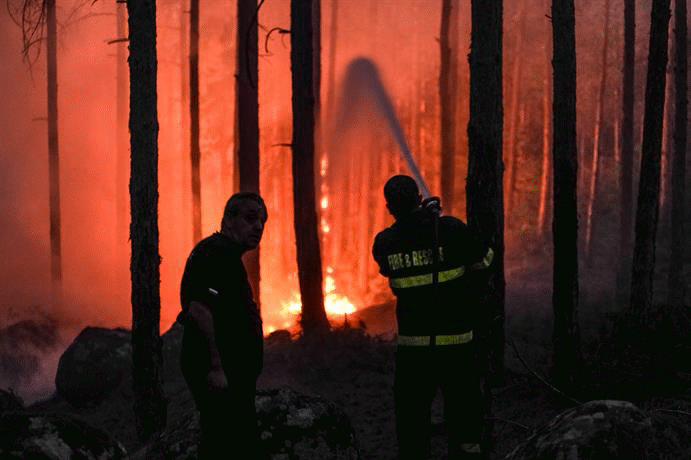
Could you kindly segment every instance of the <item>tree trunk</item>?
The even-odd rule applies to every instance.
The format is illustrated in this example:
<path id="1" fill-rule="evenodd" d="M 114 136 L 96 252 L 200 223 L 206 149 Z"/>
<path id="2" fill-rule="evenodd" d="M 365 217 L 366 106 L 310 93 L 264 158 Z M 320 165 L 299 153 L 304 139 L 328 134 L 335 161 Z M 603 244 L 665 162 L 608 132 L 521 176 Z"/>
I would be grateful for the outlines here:
<path id="1" fill-rule="evenodd" d="M 549 35 L 549 30 L 546 30 L 546 37 L 544 45 L 545 59 L 543 87 L 543 146 L 542 151 L 543 155 L 540 184 L 540 194 L 538 212 L 537 227 L 538 235 L 542 236 L 546 234 L 547 230 L 547 213 L 549 197 L 550 171 L 551 164 L 550 159 L 551 121 L 550 117 L 551 113 L 550 109 L 552 88 L 551 83 L 551 54 Z"/>
<path id="2" fill-rule="evenodd" d="M 48 124 L 49 174 L 50 231 L 51 263 L 52 297 L 54 308 L 59 308 L 62 303 L 62 277 L 61 234 L 60 185 L 58 138 L 58 109 L 57 100 L 58 96 L 57 77 L 57 33 L 56 0 L 45 0 L 44 6 L 46 15 L 47 37 L 47 102 Z"/>
<path id="3" fill-rule="evenodd" d="M 517 155 L 518 120 L 520 101 L 520 90 L 522 78 L 522 65 L 523 61 L 522 52 L 522 46 L 526 21 L 527 7 L 527 1 L 523 0 L 519 17 L 516 48 L 514 52 L 514 62 L 512 82 L 509 122 L 509 134 L 507 152 L 506 188 L 505 193 L 506 195 L 507 225 L 510 225 L 513 211 L 513 197 L 516 179 Z"/>
<path id="4" fill-rule="evenodd" d="M 191 169 L 191 180 L 193 219 L 193 243 L 200 241 L 202 236 L 201 195 L 200 162 L 201 158 L 200 143 L 199 85 L 199 0 L 190 0 L 190 37 L 189 70 L 190 90 L 189 94 L 190 102 L 190 147 Z"/>
<path id="5" fill-rule="evenodd" d="M 291 0 L 291 58 L 292 80 L 293 134 L 293 159 L 292 163 L 294 198 L 294 218 L 299 282 L 302 305 L 301 325 L 306 336 L 329 330 L 329 325 L 324 308 L 322 285 L 322 272 L 315 189 L 315 104 L 313 26 L 314 0 Z"/>
<path id="6" fill-rule="evenodd" d="M 667 58 L 668 24 L 670 16 L 670 0 L 653 0 L 652 5 L 650 40 L 645 99 L 644 130 L 638 200 L 631 286 L 631 308 L 642 324 L 646 319 L 642 317 L 651 309 L 653 300 L 653 279 L 655 260 L 655 241 L 659 211 L 660 167 L 662 135 L 662 122 L 664 106 Z"/>
<path id="7" fill-rule="evenodd" d="M 634 134 L 634 116 L 635 34 L 635 0 L 624 0 L 624 64 L 622 94 L 621 156 L 620 183 L 620 225 L 619 258 L 617 277 L 617 297 L 619 305 L 623 305 L 629 293 L 629 284 L 632 262 L 632 233 L 633 193 Z"/>
<path id="8" fill-rule="evenodd" d="M 487 241 L 494 251 L 495 273 L 486 289 L 482 292 L 480 310 L 488 313 L 482 332 L 485 337 L 488 348 L 490 368 L 493 374 L 500 375 L 503 371 L 504 339 L 504 297 L 505 287 L 503 265 L 504 247 L 502 163 L 502 131 L 503 123 L 502 88 L 502 0 L 473 0 L 470 63 L 470 118 L 468 126 L 469 153 L 468 176 L 466 190 L 468 223 L 471 229 Z"/>
<path id="9" fill-rule="evenodd" d="M 451 27 L 452 15 L 458 15 L 452 0 L 442 0 L 442 6 L 440 40 L 440 65 L 439 88 L 441 124 L 441 168 L 440 172 L 441 182 L 441 193 L 442 203 L 445 209 L 452 210 L 454 201 L 455 177 L 455 149 L 456 105 L 455 83 L 457 79 L 457 70 L 454 64 L 453 53 L 457 51 L 451 47 Z"/>
<path id="10" fill-rule="evenodd" d="M 236 122 L 237 126 L 236 147 L 236 154 L 239 170 L 239 190 L 243 192 L 247 191 L 260 192 L 259 168 L 260 164 L 259 133 L 258 72 L 258 39 L 257 4 L 256 0 L 238 0 L 237 7 L 236 94 Z M 243 257 L 252 289 L 258 304 L 260 299 L 260 272 L 259 247 L 254 250 L 248 251 Z"/>
<path id="11" fill-rule="evenodd" d="M 606 95 L 607 69 L 607 64 L 609 41 L 610 0 L 605 0 L 604 33 L 604 38 L 602 51 L 601 72 L 595 118 L 593 140 L 593 150 L 591 172 L 589 187 L 588 200 L 586 215 L 585 256 L 588 263 L 592 262 L 592 255 L 593 215 L 597 198 L 597 185 L 599 173 L 599 169 L 600 157 L 599 153 L 600 147 L 600 136 L 603 124 L 602 119 Z"/>
<path id="12" fill-rule="evenodd" d="M 580 347 L 580 332 L 577 318 L 579 294 L 578 265 L 578 220 L 577 197 L 578 166 L 576 136 L 576 57 L 574 0 L 552 0 L 554 90 L 553 101 L 553 160 L 554 176 L 553 236 L 554 248 L 553 292 L 554 327 L 553 332 L 553 374 L 556 382 L 567 387 L 577 378 L 582 359 Z"/>
<path id="13" fill-rule="evenodd" d="M 673 306 L 683 306 L 686 296 L 684 275 L 684 265 L 686 253 L 685 234 L 686 218 L 685 214 L 686 184 L 685 185 L 688 109 L 688 68 L 687 41 L 688 37 L 687 26 L 687 9 L 686 0 L 675 0 L 675 111 L 674 134 L 674 149 L 672 161 L 671 194 L 671 238 L 672 256 L 670 262 L 668 282 L 668 305 Z"/>
<path id="14" fill-rule="evenodd" d="M 132 257 L 131 264 L 132 286 L 132 330 L 134 409 L 137 432 L 140 440 L 145 440 L 166 426 L 167 410 L 166 401 L 163 394 L 162 369 L 162 342 L 160 336 L 160 259 L 158 247 L 158 181 L 157 172 L 158 150 L 157 144 L 158 132 L 157 104 L 156 9 L 155 0 L 127 0 L 129 21 L 130 115 L 131 169 L 130 192 Z"/>

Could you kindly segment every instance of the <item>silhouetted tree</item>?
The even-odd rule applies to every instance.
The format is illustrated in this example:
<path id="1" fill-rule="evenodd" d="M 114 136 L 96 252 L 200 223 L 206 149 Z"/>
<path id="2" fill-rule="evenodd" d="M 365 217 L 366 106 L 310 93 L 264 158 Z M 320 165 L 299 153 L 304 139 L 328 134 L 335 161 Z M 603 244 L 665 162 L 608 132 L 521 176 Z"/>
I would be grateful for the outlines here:
<path id="1" fill-rule="evenodd" d="M 258 9 L 256 0 L 238 0 L 237 5 L 236 96 L 236 124 L 237 128 L 236 143 L 236 152 L 239 176 L 239 191 L 260 192 L 259 169 L 260 158 L 259 151 L 259 113 L 258 90 L 258 26 L 257 21 Z M 258 304 L 260 297 L 260 279 L 259 248 L 246 253 L 243 257 L 255 297 Z"/>
<path id="2" fill-rule="evenodd" d="M 686 160 L 688 109 L 688 70 L 687 41 L 688 37 L 687 26 L 687 9 L 686 0 L 675 0 L 675 110 L 674 133 L 674 148 L 672 164 L 671 193 L 671 204 L 672 208 L 671 223 L 671 238 L 672 256 L 670 262 L 668 282 L 668 303 L 672 306 L 683 306 L 686 294 L 683 275 L 686 251 L 685 236 L 684 230 L 686 226 L 686 208 L 685 204 L 686 194 Z"/>
<path id="3" fill-rule="evenodd" d="M 649 49 L 645 99 L 644 126 L 638 200 L 636 215 L 635 238 L 631 287 L 631 308 L 640 323 L 644 322 L 646 314 L 652 306 L 653 296 L 653 277 L 655 258 L 655 240 L 659 213 L 660 167 L 662 135 L 662 124 L 665 94 L 668 35 L 668 29 L 670 14 L 670 0 L 653 0 L 652 5 Z"/>
<path id="4" fill-rule="evenodd" d="M 190 148 L 191 170 L 192 208 L 193 228 L 193 243 L 200 241 L 202 236 L 201 195 L 201 182 L 200 171 L 201 155 L 200 148 L 199 75 L 199 0 L 190 0 L 190 27 L 189 50 L 189 81 L 190 89 L 189 93 L 190 127 Z"/>
<path id="5" fill-rule="evenodd" d="M 631 271 L 632 241 L 633 187 L 634 135 L 634 92 L 635 48 L 635 0 L 624 0 L 624 55 L 622 104 L 621 147 L 620 194 L 621 198 L 620 214 L 619 257 L 617 276 L 617 298 L 620 304 L 623 304 L 629 291 L 629 283 Z"/>
<path id="6" fill-rule="evenodd" d="M 306 336 L 326 331 L 330 328 L 325 311 L 322 287 L 322 269 L 316 204 L 315 179 L 315 131 L 316 101 L 314 72 L 315 60 L 313 31 L 314 5 L 318 0 L 291 0 L 291 49 L 293 121 L 292 162 L 294 205 L 294 218 L 299 282 L 302 305 L 301 325 Z"/>
<path id="7" fill-rule="evenodd" d="M 162 385 L 162 342 L 160 336 L 160 259 L 158 248 L 159 239 L 157 214 L 158 208 L 158 143 L 156 25 L 156 0 L 127 0 L 129 33 L 130 103 L 130 122 L 131 168 L 130 191 L 132 259 L 131 264 L 132 286 L 132 331 L 134 408 L 137 432 L 140 439 L 144 440 L 166 425 L 167 408 Z"/>
<path id="8" fill-rule="evenodd" d="M 576 136 L 576 61 L 574 0 L 552 0 L 553 51 L 553 168 L 554 172 L 553 227 L 554 260 L 553 264 L 553 302 L 554 318 L 553 341 L 553 375 L 556 382 L 567 386 L 576 379 L 581 362 L 580 332 L 577 319 L 579 290 L 578 271 L 578 222 L 577 199 L 578 166 Z"/>
<path id="9" fill-rule="evenodd" d="M 467 219 L 470 227 L 488 242 L 494 251 L 494 274 L 488 287 L 482 292 L 480 310 L 487 313 L 488 324 L 483 326 L 491 370 L 497 376 L 503 372 L 504 341 L 504 316 L 505 284 L 503 268 L 504 246 L 504 220 L 502 170 L 502 141 L 503 119 L 502 94 L 502 0 L 472 0 L 472 16 L 471 47 L 469 59 L 470 67 L 470 117 L 468 127 L 469 150 L 466 195 Z"/>

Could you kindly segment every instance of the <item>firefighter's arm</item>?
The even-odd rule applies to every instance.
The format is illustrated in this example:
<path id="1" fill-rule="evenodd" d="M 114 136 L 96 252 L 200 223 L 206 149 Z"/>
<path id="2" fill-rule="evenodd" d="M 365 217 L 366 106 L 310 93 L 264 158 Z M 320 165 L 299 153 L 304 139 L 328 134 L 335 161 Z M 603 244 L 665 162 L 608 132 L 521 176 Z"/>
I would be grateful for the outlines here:
<path id="1" fill-rule="evenodd" d="M 480 270 L 485 269 L 490 267 L 494 258 L 494 252 L 491 247 L 488 246 L 483 258 L 477 262 L 469 266 L 469 270 Z"/>
<path id="2" fill-rule="evenodd" d="M 220 355 L 216 343 L 213 318 L 209 307 L 202 303 L 197 301 L 192 301 L 187 312 L 188 320 L 200 330 L 205 339 L 209 355 L 210 369 L 207 378 L 208 387 L 210 391 L 221 391 L 227 388 L 228 382 L 223 369 Z"/>

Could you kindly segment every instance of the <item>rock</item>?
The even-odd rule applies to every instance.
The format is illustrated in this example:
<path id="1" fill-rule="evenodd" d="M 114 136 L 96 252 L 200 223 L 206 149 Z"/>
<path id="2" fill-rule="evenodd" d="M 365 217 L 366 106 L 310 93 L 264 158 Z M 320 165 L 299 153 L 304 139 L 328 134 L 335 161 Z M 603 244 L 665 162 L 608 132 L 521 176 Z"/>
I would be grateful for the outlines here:
<path id="1" fill-rule="evenodd" d="M 360 458 L 353 430 L 350 421 L 343 411 L 331 402 L 319 397 L 300 393 L 288 388 L 282 388 L 258 392 L 255 399 L 260 435 L 264 449 L 269 453 L 272 460 L 288 459 L 293 460 L 356 460 Z M 150 444 L 131 456 L 131 460 L 177 460 L 197 458 L 197 447 L 201 438 L 198 412 L 194 410 L 155 438 Z"/>
<path id="2" fill-rule="evenodd" d="M 0 389 L 0 414 L 1 414 L 7 411 L 17 411 L 23 409 L 23 404 L 20 398 L 11 391 Z"/>
<path id="3" fill-rule="evenodd" d="M 55 380 L 58 395 L 76 407 L 82 407 L 88 404 L 97 404 L 102 401 L 125 380 L 131 378 L 132 357 L 131 336 L 130 332 L 124 329 L 108 329 L 93 327 L 86 327 L 66 350 L 60 358 Z"/>
<path id="4" fill-rule="evenodd" d="M 650 419 L 638 408 L 630 402 L 611 400 L 595 400 L 566 411 L 541 428 L 524 443 L 507 456 L 505 460 L 570 460 L 589 459 L 628 460 L 646 457 L 653 435 L 653 429 Z"/>
<path id="5" fill-rule="evenodd" d="M 127 452 L 121 444 L 113 439 L 106 433 L 92 427 L 80 420 L 67 415 L 49 414 L 41 415 L 15 411 L 0 414 L 0 449 L 0 458 L 5 459 L 60 460 L 115 460 L 127 458 Z"/>

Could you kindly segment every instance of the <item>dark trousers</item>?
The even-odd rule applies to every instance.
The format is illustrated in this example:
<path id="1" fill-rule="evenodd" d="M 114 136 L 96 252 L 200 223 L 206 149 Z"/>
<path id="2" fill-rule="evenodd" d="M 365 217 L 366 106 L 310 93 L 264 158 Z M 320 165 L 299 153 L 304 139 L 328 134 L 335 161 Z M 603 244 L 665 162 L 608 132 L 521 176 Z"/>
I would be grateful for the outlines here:
<path id="1" fill-rule="evenodd" d="M 252 379 L 245 379 L 239 382 L 237 376 L 228 376 L 229 384 L 228 391 L 218 394 L 212 393 L 207 390 L 205 377 L 203 381 L 199 376 L 183 372 L 200 414 L 200 422 L 202 441 L 199 450 L 199 459 L 267 459 L 268 457 L 261 446 L 255 408 L 255 399 L 256 381 Z"/>
<path id="2" fill-rule="evenodd" d="M 482 386 L 476 363 L 474 343 L 457 345 L 427 346 L 398 346 L 396 357 L 396 365 L 394 387 L 396 426 L 399 450 L 399 460 L 426 460 L 430 458 L 431 418 L 431 407 L 438 386 L 441 390 L 444 404 L 444 417 L 448 435 L 449 459 L 461 458 L 464 453 L 463 444 L 480 444 L 483 426 L 484 408 Z"/>

